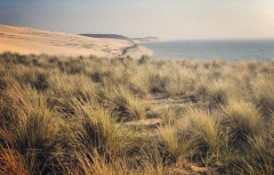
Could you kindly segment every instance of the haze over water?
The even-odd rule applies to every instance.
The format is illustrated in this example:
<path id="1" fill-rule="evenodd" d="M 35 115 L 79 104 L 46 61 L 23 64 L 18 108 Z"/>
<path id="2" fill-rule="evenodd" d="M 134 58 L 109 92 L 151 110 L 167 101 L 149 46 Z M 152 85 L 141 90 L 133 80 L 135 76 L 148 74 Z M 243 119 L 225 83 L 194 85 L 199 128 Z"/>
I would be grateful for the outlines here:
<path id="1" fill-rule="evenodd" d="M 153 51 L 153 58 L 163 59 L 164 58 L 189 58 L 207 60 L 215 58 L 219 58 L 231 60 L 244 60 L 251 59 L 270 60 L 274 60 L 274 39 L 268 40 L 198 40 L 176 41 L 171 41 L 148 43 L 142 44 Z"/>

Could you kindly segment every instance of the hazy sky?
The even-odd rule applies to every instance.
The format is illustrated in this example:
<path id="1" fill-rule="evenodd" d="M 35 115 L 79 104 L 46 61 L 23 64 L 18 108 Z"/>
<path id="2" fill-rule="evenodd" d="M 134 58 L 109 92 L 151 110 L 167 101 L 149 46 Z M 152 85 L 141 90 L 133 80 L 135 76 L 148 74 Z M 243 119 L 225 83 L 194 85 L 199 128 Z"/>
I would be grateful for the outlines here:
<path id="1" fill-rule="evenodd" d="M 25 26 L 43 29 L 75 33 L 113 33 L 120 34 L 132 37 L 157 36 L 163 39 L 179 39 L 230 38 L 267 37 L 274 37 L 274 0 L 0 0 L 0 23 L 19 26 Z"/>

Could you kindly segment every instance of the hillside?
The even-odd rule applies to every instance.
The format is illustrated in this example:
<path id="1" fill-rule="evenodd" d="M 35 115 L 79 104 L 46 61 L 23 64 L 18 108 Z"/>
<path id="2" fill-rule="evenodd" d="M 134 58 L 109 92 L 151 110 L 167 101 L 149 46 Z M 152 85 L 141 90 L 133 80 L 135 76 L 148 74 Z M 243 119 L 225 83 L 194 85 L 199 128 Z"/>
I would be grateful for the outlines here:
<path id="1" fill-rule="evenodd" d="M 81 55 L 85 56 L 90 55 L 94 55 L 100 57 L 106 57 L 110 58 L 120 56 L 126 47 L 127 48 L 132 47 L 132 43 L 128 41 L 119 39 L 99 38 L 95 38 L 82 36 L 74 34 L 64 33 L 51 31 L 39 30 L 30 28 L 22 27 L 17 27 L 5 25 L 0 25 L 0 53 L 7 51 L 16 52 L 22 54 L 42 54 L 55 55 L 72 56 Z M 140 51 L 142 54 L 147 55 L 148 49 Z"/>

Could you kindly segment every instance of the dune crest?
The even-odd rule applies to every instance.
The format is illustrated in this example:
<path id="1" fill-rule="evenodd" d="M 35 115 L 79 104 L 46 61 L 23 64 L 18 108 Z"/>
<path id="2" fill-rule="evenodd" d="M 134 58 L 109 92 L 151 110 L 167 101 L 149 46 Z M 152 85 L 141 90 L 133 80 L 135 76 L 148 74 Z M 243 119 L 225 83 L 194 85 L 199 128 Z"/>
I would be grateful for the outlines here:
<path id="1" fill-rule="evenodd" d="M 94 38 L 82 36 L 74 34 L 41 30 L 31 28 L 21 27 L 17 27 L 5 25 L 0 25 L 0 52 L 10 51 L 13 52 L 17 52 L 21 54 L 43 54 L 53 55 L 74 56 L 81 55 L 85 56 L 90 55 L 94 55 L 100 57 L 106 57 L 110 58 L 120 56 L 125 48 L 128 48 L 133 44 L 128 41 L 113 39 L 98 38 Z M 150 51 L 148 50 L 141 49 L 141 52 L 146 55 Z"/>

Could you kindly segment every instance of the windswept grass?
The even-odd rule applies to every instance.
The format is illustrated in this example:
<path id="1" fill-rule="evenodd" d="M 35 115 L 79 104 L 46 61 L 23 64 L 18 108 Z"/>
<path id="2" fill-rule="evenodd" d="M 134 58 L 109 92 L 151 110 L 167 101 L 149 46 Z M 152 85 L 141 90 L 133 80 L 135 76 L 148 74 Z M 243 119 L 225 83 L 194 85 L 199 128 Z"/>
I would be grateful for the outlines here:
<path id="1" fill-rule="evenodd" d="M 0 175 L 57 174 L 81 174 L 85 175 L 94 174 L 148 175 L 153 174 L 236 174 L 273 175 L 274 139 L 274 106 L 274 63 L 258 61 L 233 62 L 217 59 L 207 62 L 191 60 L 152 60 L 147 57 L 137 60 L 126 58 L 111 59 L 91 57 L 56 57 L 44 55 L 21 55 L 10 53 L 2 53 L 0 59 Z"/>
<path id="2" fill-rule="evenodd" d="M 257 136 L 255 135 L 262 134 L 262 135 L 267 133 L 261 133 L 263 132 L 264 122 L 261 117 L 261 116 L 254 106 L 245 102 L 231 100 L 226 106 L 222 108 L 223 115 L 221 119 L 221 124 L 224 129 L 227 133 L 229 137 L 229 142 L 233 147 L 233 145 L 242 144 L 247 144 L 248 140 L 248 138 L 253 138 Z"/>
<path id="3" fill-rule="evenodd" d="M 195 110 L 189 110 L 191 111 L 187 111 L 186 115 L 182 120 L 179 128 L 181 137 L 183 137 L 183 141 L 185 142 L 189 142 L 190 144 L 189 146 L 192 151 L 193 149 L 193 156 L 197 156 L 197 155 L 202 158 L 206 156 L 209 156 L 209 154 L 217 154 L 218 150 L 218 147 L 221 146 L 220 136 L 221 132 L 218 129 L 217 121 L 216 121 L 215 117 L 210 115 L 207 111 Z"/>

